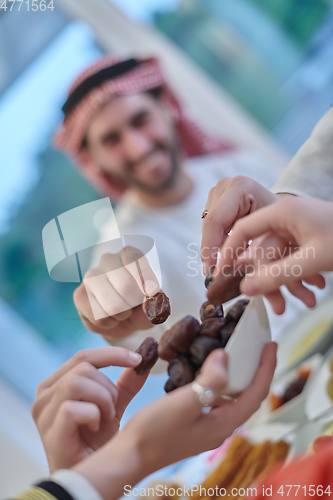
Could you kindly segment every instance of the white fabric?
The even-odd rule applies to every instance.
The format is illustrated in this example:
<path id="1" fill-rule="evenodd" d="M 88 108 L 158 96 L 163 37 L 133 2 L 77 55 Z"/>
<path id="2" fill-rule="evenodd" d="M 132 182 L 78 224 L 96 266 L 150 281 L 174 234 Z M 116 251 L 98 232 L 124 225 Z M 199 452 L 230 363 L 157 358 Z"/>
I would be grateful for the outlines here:
<path id="1" fill-rule="evenodd" d="M 297 152 L 273 188 L 273 192 L 278 193 L 289 193 L 302 196 L 306 196 L 326 200 L 333 200 L 333 107 L 331 107 L 315 127 L 310 137 Z"/>
<path id="2" fill-rule="evenodd" d="M 67 469 L 60 469 L 53 474 L 50 479 L 62 487 L 72 496 L 74 500 L 103 500 L 103 498 L 96 489 L 92 486 L 90 482 L 81 475 L 73 470 Z"/>
<path id="3" fill-rule="evenodd" d="M 205 206 L 209 191 L 221 177 L 233 177 L 237 175 L 246 175 L 256 180 L 267 188 L 271 188 L 277 178 L 267 164 L 256 154 L 248 150 L 242 150 L 222 155 L 197 157 L 186 161 L 186 168 L 195 185 L 192 193 L 182 202 L 174 206 L 158 209 L 142 206 L 132 194 L 127 194 L 117 208 L 116 217 L 121 234 L 146 235 L 154 239 L 159 257 L 162 275 L 162 290 L 170 297 L 172 313 L 168 320 L 162 325 L 155 326 L 151 329 L 138 331 L 124 339 L 112 341 L 112 345 L 122 346 L 134 351 L 149 334 L 159 340 L 163 332 L 184 316 L 191 315 L 198 318 L 200 306 L 206 299 L 206 292 L 200 259 L 202 212 Z M 304 309 L 299 302 L 287 292 L 288 300 L 287 313 L 279 318 L 271 312 L 270 306 L 267 306 L 274 340 L 278 338 L 282 330 Z M 152 373 L 160 373 L 165 371 L 166 363 L 159 360 Z"/>

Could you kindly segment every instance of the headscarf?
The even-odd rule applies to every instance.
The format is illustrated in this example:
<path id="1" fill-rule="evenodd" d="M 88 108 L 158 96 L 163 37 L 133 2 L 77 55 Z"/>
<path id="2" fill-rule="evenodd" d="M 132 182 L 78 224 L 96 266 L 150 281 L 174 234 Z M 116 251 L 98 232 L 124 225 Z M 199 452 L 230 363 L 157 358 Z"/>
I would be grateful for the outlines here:
<path id="1" fill-rule="evenodd" d="M 101 191 L 114 199 L 119 199 L 126 190 L 128 185 L 111 174 L 102 172 L 91 156 L 82 145 L 89 122 L 100 106 L 110 101 L 115 96 L 161 88 L 160 100 L 170 106 L 173 114 L 178 142 L 183 156 L 187 158 L 197 156 L 221 152 L 234 148 L 228 141 L 223 141 L 207 134 L 187 116 L 176 96 L 164 79 L 159 62 L 156 58 L 120 60 L 110 57 L 103 57 L 81 74 L 71 87 L 68 98 L 63 108 L 65 115 L 63 122 L 55 134 L 54 141 L 55 146 L 71 157 L 89 181 Z"/>

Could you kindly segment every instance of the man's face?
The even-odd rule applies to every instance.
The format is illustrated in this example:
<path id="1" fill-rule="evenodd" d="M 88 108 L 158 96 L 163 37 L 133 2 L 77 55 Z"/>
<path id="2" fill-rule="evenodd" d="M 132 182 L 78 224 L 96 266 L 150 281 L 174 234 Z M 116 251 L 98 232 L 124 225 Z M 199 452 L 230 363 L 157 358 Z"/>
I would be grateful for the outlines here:
<path id="1" fill-rule="evenodd" d="M 94 115 L 87 128 L 86 135 L 87 147 L 94 161 L 105 174 L 109 173 L 123 180 L 129 184 L 145 191 L 158 193 L 171 186 L 176 178 L 179 167 L 179 157 L 174 128 L 170 114 L 158 100 L 146 93 L 138 93 L 115 97 Z"/>

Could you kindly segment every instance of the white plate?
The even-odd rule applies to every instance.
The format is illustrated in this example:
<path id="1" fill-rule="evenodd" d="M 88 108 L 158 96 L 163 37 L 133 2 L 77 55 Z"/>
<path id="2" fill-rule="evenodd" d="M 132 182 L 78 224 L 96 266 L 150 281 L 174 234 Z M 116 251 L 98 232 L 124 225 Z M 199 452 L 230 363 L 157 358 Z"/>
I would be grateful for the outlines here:
<path id="1" fill-rule="evenodd" d="M 262 404 L 259 410 L 253 416 L 250 420 L 250 425 L 256 425 L 260 422 L 265 423 L 281 422 L 286 423 L 296 423 L 298 424 L 307 420 L 307 416 L 305 410 L 305 404 L 311 383 L 315 376 L 323 358 L 321 354 L 316 354 L 299 365 L 299 367 L 293 369 L 278 380 L 274 382 L 271 387 L 270 394 Z M 310 368 L 311 372 L 305 385 L 302 392 L 297 396 L 286 403 L 274 411 L 271 411 L 270 406 L 270 402 L 271 394 L 279 394 L 283 393 L 285 389 L 296 377 L 299 368 Z"/>
<path id="2" fill-rule="evenodd" d="M 228 370 L 229 382 L 224 394 L 230 394 L 237 393 L 243 390 L 250 384 L 259 365 L 262 350 L 265 344 L 271 341 L 271 332 L 266 310 L 264 303 L 261 297 L 256 297 L 251 299 L 240 319 L 225 349 L 228 354 Z"/>
<path id="3" fill-rule="evenodd" d="M 327 382 L 332 374 L 330 371 L 329 366 L 330 360 L 333 355 L 333 348 L 328 353 L 319 369 L 311 381 L 307 394 L 307 397 L 305 403 L 305 411 L 308 419 L 313 419 L 330 408 L 333 408 L 333 402 L 328 395 L 327 390 Z"/>
<path id="4" fill-rule="evenodd" d="M 283 337 L 279 342 L 277 357 L 278 360 L 275 378 L 279 378 L 284 373 L 296 366 L 301 362 L 317 352 L 324 352 L 328 348 L 333 337 L 333 297 L 330 296 L 315 308 L 307 312 L 287 329 Z"/>

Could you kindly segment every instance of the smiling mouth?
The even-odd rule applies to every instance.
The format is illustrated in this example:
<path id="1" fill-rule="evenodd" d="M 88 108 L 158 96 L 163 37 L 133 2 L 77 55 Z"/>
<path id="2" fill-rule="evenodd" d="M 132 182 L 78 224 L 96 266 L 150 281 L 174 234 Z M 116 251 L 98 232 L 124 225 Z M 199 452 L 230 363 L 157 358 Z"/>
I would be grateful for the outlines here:
<path id="1" fill-rule="evenodd" d="M 134 168 L 134 173 L 137 175 L 145 174 L 147 173 L 152 174 L 164 171 L 165 153 L 161 151 L 157 151 L 152 153 Z"/>

